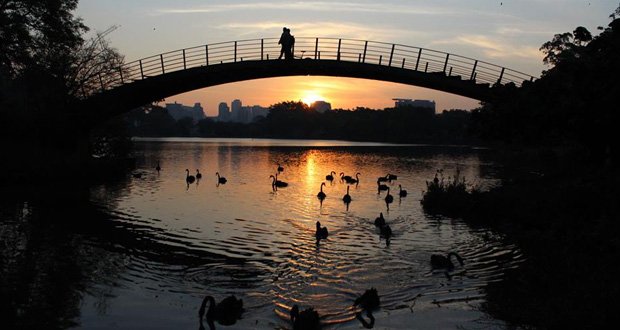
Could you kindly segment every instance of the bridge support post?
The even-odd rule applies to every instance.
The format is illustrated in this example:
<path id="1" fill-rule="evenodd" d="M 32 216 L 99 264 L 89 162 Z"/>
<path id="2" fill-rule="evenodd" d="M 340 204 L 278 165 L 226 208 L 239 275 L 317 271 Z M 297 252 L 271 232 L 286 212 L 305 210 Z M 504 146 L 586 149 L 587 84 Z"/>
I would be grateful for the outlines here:
<path id="1" fill-rule="evenodd" d="M 393 44 L 391 50 L 390 57 L 389 59 L 388 66 L 391 66 L 392 61 L 395 48 L 395 44 Z"/>
<path id="2" fill-rule="evenodd" d="M 443 72 L 445 75 L 447 67 L 448 63 L 449 57 L 450 54 L 446 54 L 446 59 L 444 65 Z"/>
<path id="3" fill-rule="evenodd" d="M 316 61 L 318 53 L 318 48 L 319 38 L 316 38 L 315 45 L 315 49 L 314 54 L 315 52 L 314 58 Z"/>
<path id="4" fill-rule="evenodd" d="M 263 60 L 264 48 L 264 39 L 261 39 L 261 61 Z"/>
<path id="5" fill-rule="evenodd" d="M 505 69 L 503 66 L 499 77 L 497 81 L 498 86 L 499 85 L 501 84 L 501 80 L 502 80 Z"/>
<path id="6" fill-rule="evenodd" d="M 365 63 L 365 59 L 367 50 L 368 41 L 365 41 L 364 52 L 363 51 L 362 63 Z"/>
<path id="7" fill-rule="evenodd" d="M 166 74 L 165 73 L 164 65 L 163 54 L 160 54 L 161 67 L 162 69 L 162 74 Z"/>
<path id="8" fill-rule="evenodd" d="M 144 79 L 144 75 L 143 70 L 142 60 L 139 60 L 140 71 L 141 75 L 141 79 Z"/>
<path id="9" fill-rule="evenodd" d="M 341 51 L 341 39 L 339 39 L 338 45 L 337 56 L 337 60 L 340 61 L 341 54 L 340 49 Z"/>
<path id="10" fill-rule="evenodd" d="M 183 49 L 183 62 L 184 70 L 186 70 L 187 69 L 186 64 L 186 56 L 185 49 Z"/>
<path id="11" fill-rule="evenodd" d="M 471 75 L 470 80 L 474 80 L 475 78 L 476 69 L 478 62 L 478 60 L 475 60 L 475 63 L 474 63 Z"/>
<path id="12" fill-rule="evenodd" d="M 234 44 L 234 62 L 237 62 L 237 41 L 235 41 Z"/>
<path id="13" fill-rule="evenodd" d="M 420 48 L 418 54 L 417 60 L 416 62 L 415 71 L 418 71 L 419 62 L 421 57 L 422 49 L 423 48 Z"/>
<path id="14" fill-rule="evenodd" d="M 382 55 L 380 55 L 379 60 L 379 65 L 381 65 L 382 61 Z"/>
<path id="15" fill-rule="evenodd" d="M 209 58 L 208 45 L 205 45 L 205 52 L 206 64 L 208 67 L 209 63 Z"/>
<path id="16" fill-rule="evenodd" d="M 402 68 L 404 68 L 405 64 L 405 58 L 403 58 L 402 63 L 401 69 Z"/>

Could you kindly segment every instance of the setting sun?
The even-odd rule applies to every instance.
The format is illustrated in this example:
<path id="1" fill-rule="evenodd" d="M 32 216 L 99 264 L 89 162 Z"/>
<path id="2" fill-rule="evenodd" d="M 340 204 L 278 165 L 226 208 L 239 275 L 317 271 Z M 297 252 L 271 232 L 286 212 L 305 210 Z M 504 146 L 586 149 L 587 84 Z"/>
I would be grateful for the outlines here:
<path id="1" fill-rule="evenodd" d="M 302 98 L 302 102 L 303 102 L 309 106 L 310 106 L 316 101 L 321 100 L 325 101 L 325 99 L 321 96 L 314 92 L 309 92 Z"/>

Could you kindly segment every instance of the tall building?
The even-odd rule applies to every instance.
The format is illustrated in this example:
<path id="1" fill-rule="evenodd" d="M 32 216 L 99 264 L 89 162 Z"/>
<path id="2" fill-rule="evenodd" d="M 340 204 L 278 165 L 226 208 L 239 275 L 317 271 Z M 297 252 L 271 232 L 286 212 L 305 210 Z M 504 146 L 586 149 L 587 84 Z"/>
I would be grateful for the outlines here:
<path id="1" fill-rule="evenodd" d="M 195 103 L 193 107 L 188 106 L 175 102 L 173 103 L 166 103 L 165 107 L 170 115 L 176 120 L 187 117 L 192 118 L 196 122 L 200 120 L 205 118 L 204 109 L 202 108 L 200 103 Z"/>
<path id="2" fill-rule="evenodd" d="M 236 99 L 231 102 L 231 120 L 234 122 L 240 122 L 239 117 L 240 119 L 240 114 L 242 106 L 242 102 L 238 99 Z"/>
<path id="3" fill-rule="evenodd" d="M 331 110 L 331 104 L 327 102 L 320 100 L 318 100 L 313 103 L 312 103 L 311 107 L 315 109 L 315 111 L 320 112 L 318 113 L 323 113 Z"/>
<path id="4" fill-rule="evenodd" d="M 395 107 L 403 107 L 424 108 L 429 108 L 433 110 L 433 114 L 435 112 L 436 104 L 434 100 L 433 101 L 429 100 L 416 100 L 408 99 L 396 98 L 391 99 L 397 102 L 395 102 Z"/>
<path id="5" fill-rule="evenodd" d="M 230 110 L 226 102 L 222 102 L 219 104 L 218 111 L 218 115 L 217 120 L 220 121 L 226 122 L 231 121 L 231 115 Z"/>

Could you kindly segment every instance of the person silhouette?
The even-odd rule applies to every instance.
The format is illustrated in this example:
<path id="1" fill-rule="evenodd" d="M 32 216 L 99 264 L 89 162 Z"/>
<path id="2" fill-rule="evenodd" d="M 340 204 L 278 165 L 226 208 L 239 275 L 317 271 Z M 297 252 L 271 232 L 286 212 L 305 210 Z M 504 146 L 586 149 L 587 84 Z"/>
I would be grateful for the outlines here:
<path id="1" fill-rule="evenodd" d="M 286 55 L 288 55 L 287 59 L 294 59 L 293 52 L 295 42 L 295 38 L 294 36 L 290 34 L 290 29 L 287 29 L 289 34 L 289 45 L 288 50 Z"/>
<path id="2" fill-rule="evenodd" d="M 281 59 L 284 54 L 285 58 L 285 59 L 289 59 L 290 55 L 289 56 L 291 46 L 290 41 L 291 43 L 291 38 L 290 31 L 288 28 L 284 27 L 280 38 L 278 44 L 281 45 L 281 50 L 280 55 L 277 59 Z"/>

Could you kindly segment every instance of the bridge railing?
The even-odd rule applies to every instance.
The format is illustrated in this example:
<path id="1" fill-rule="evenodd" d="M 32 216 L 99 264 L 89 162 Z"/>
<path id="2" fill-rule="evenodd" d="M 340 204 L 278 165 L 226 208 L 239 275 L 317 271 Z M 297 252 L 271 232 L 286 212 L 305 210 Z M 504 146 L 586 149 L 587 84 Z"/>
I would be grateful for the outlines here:
<path id="1" fill-rule="evenodd" d="M 462 56 L 429 49 L 398 44 L 350 39 L 297 37 L 294 47 L 295 59 L 304 59 L 342 61 L 393 67 L 427 73 L 433 73 L 472 81 L 481 84 L 502 84 L 513 83 L 519 86 L 525 81 L 535 79 L 535 77 L 527 74 L 489 63 Z M 246 61 L 254 61 L 277 60 L 281 54 L 277 38 L 264 38 L 217 43 L 172 51 L 148 57 L 135 61 L 126 63 L 115 72 L 92 78 L 98 80 L 90 84 L 100 91 L 108 90 L 129 83 L 172 72 L 205 66 Z"/>

